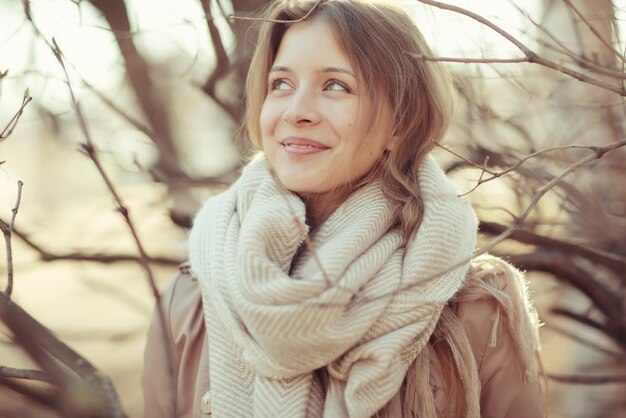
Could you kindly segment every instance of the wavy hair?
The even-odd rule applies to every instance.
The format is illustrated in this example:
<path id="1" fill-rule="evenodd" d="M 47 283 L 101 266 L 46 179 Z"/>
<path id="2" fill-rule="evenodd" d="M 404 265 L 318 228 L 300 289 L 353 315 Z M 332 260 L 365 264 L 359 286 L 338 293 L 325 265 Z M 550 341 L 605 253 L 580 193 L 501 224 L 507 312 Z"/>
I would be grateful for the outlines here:
<path id="1" fill-rule="evenodd" d="M 263 14 L 256 49 L 252 59 L 246 85 L 246 110 L 243 133 L 252 144 L 260 148 L 261 134 L 259 117 L 267 91 L 267 76 L 277 54 L 282 38 L 293 21 L 318 19 L 328 24 L 335 33 L 337 39 L 356 71 L 358 81 L 373 102 L 372 120 L 376 120 L 377 111 L 386 101 L 390 106 L 394 126 L 393 143 L 372 170 L 360 184 L 376 178 L 381 180 L 383 192 L 396 206 L 396 224 L 401 230 L 407 242 L 418 228 L 423 214 L 423 204 L 420 194 L 417 174 L 420 163 L 446 131 L 452 114 L 451 84 L 447 73 L 440 63 L 418 59 L 422 56 L 432 56 L 431 51 L 420 31 L 407 13 L 389 2 L 366 0 L 278 0 L 270 4 Z M 268 22 L 271 20 L 289 22 Z"/>

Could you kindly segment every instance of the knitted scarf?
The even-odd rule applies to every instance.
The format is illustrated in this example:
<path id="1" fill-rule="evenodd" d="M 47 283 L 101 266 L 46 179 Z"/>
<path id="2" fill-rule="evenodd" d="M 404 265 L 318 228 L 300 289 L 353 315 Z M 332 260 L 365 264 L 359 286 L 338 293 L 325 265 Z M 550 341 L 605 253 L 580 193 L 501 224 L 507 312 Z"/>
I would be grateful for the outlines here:
<path id="1" fill-rule="evenodd" d="M 472 209 L 461 199 L 431 156 L 422 162 L 419 172 L 420 192 L 424 202 L 424 215 L 415 237 L 405 246 L 400 232 L 393 227 L 393 207 L 383 194 L 379 183 L 373 182 L 358 189 L 321 225 L 311 238 L 313 251 L 306 250 L 294 258 L 308 231 L 305 221 L 305 205 L 298 196 L 289 192 L 275 180 L 265 159 L 261 156 L 249 164 L 238 181 L 225 192 L 208 200 L 195 218 L 189 241 L 191 267 L 201 286 L 209 352 L 212 415 L 216 417 L 304 417 L 369 417 L 384 406 L 400 388 L 407 370 L 431 335 L 444 305 L 462 285 L 470 263 L 451 268 L 471 256 L 475 245 L 476 219 Z M 322 387 L 316 369 L 325 367 L 329 377 L 327 387 Z"/>

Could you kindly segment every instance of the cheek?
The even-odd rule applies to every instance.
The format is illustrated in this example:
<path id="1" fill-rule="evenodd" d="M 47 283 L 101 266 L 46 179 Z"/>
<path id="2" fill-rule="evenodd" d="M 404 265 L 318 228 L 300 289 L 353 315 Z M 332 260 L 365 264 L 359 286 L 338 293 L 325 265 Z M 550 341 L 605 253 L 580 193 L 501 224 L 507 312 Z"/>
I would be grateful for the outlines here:
<path id="1" fill-rule="evenodd" d="M 275 129 L 276 124 L 279 119 L 279 115 L 277 118 L 277 112 L 269 105 L 264 104 L 261 111 L 259 118 L 261 133 L 261 137 L 259 140 L 261 148 L 265 148 L 265 143 L 273 137 Z"/>
<path id="2" fill-rule="evenodd" d="M 260 125 L 262 134 L 267 134 L 265 133 L 269 131 L 271 124 L 272 126 L 272 116 L 270 111 L 269 106 L 268 106 L 264 104 L 261 110 L 261 112 L 259 118 Z"/>
<path id="3" fill-rule="evenodd" d="M 261 138 L 258 139 L 260 149 L 265 153 L 271 153 L 275 143 L 276 126 L 282 115 L 277 111 L 276 106 L 266 102 L 261 109 L 261 113 L 259 116 L 259 122 L 261 129 Z"/>

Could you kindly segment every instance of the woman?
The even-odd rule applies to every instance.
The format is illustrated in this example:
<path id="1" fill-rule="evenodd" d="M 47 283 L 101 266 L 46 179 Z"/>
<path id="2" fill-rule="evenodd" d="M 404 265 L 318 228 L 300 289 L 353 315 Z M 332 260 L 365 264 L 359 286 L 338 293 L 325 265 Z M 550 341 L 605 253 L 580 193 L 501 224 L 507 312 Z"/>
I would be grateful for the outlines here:
<path id="1" fill-rule="evenodd" d="M 408 15 L 388 3 L 359 0 L 281 0 L 270 4 L 263 23 L 247 81 L 245 127 L 249 138 L 262 152 L 244 170 L 240 179 L 226 192 L 209 200 L 196 216 L 190 238 L 190 269 L 165 290 L 162 304 L 168 313 L 165 328 L 156 319 L 149 334 L 144 378 L 146 416 L 293 417 L 524 416 L 541 416 L 535 359 L 536 335 L 518 273 L 496 259 L 483 258 L 470 264 L 476 238 L 476 220 L 473 211 L 457 194 L 428 152 L 444 134 L 451 114 L 450 93 L 443 68 L 415 57 L 432 54 Z M 174 352 L 175 401 L 169 397 L 165 341 L 170 341 Z M 507 320 L 503 331 L 498 328 L 501 316 Z"/>

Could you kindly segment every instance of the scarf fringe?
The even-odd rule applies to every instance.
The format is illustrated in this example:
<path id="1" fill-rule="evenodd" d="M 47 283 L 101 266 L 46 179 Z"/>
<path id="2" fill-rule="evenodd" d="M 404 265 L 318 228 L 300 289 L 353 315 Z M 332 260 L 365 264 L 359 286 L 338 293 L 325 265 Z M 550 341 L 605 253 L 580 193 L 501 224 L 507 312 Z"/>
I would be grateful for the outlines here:
<path id="1" fill-rule="evenodd" d="M 491 297 L 497 301 L 496 309 L 488 339 L 488 345 L 494 348 L 504 328 L 510 334 L 521 365 L 524 382 L 530 382 L 539 378 L 541 365 L 538 356 L 540 349 L 538 330 L 539 325 L 538 317 L 528 298 L 528 290 L 523 275 L 509 264 L 496 257 L 485 255 L 473 259 L 466 284 L 444 309 L 428 346 L 424 348 L 409 369 L 406 376 L 403 410 L 403 418 L 418 418 L 447 416 L 448 411 L 437 411 L 432 388 L 429 381 L 429 373 L 423 373 L 430 368 L 430 355 L 432 350 L 443 345 L 448 351 L 449 361 L 453 369 L 451 387 L 445 389 L 448 394 L 448 401 L 452 401 L 457 388 L 462 390 L 458 400 L 464 405 L 446 405 L 446 410 L 456 410 L 457 415 L 472 418 L 480 418 L 480 391 L 481 385 L 478 375 L 478 369 L 467 334 L 456 313 L 458 303 L 470 302 Z"/>

